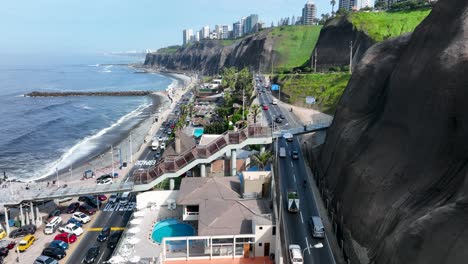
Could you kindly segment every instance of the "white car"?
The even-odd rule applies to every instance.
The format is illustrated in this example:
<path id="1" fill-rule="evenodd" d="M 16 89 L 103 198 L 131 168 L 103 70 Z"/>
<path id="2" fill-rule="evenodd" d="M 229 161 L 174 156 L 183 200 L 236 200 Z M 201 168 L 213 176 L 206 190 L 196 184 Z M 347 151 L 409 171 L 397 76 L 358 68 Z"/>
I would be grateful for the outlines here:
<path id="1" fill-rule="evenodd" d="M 164 150 L 166 146 L 165 142 L 163 142 L 162 144 L 161 142 L 160 149 L 163 150 Z"/>
<path id="2" fill-rule="evenodd" d="M 118 199 L 118 198 L 117 194 L 113 194 L 109 197 L 108 202 L 111 203 L 116 203 Z"/>
<path id="3" fill-rule="evenodd" d="M 84 224 L 85 224 L 91 221 L 90 217 L 84 213 L 80 212 L 75 212 L 74 214 L 73 212 L 72 218 L 73 218 L 79 221 Z"/>
<path id="4" fill-rule="evenodd" d="M 300 246 L 295 244 L 291 244 L 290 246 L 289 244 L 289 253 L 291 261 L 292 264 L 303 264 L 303 260 L 302 251 Z"/>
<path id="5" fill-rule="evenodd" d="M 285 138 L 286 140 L 291 142 L 292 140 L 293 142 L 293 135 L 290 133 L 284 133 L 283 136 L 284 140 Z"/>
<path id="6" fill-rule="evenodd" d="M 114 181 L 110 178 L 106 178 L 97 182 L 97 185 L 103 185 L 112 184 L 113 182 Z"/>
<path id="7" fill-rule="evenodd" d="M 79 235 L 83 234 L 83 229 L 74 224 L 67 224 L 66 226 L 62 227 L 59 228 L 59 231 L 62 232 L 63 232 L 76 235 L 77 236 L 81 236 Z"/>

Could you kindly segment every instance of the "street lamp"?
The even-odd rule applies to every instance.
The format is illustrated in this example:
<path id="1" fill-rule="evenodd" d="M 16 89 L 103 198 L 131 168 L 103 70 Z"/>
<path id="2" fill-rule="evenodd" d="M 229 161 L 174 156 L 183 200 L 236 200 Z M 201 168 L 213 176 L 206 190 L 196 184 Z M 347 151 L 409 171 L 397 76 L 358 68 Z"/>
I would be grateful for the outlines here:
<path id="1" fill-rule="evenodd" d="M 320 242 L 314 245 L 310 245 L 309 247 L 305 247 L 303 250 L 303 255 L 305 254 L 305 250 L 312 249 L 319 249 L 324 247 L 324 245 Z M 310 256 L 310 252 L 309 250 L 309 254 Z"/>

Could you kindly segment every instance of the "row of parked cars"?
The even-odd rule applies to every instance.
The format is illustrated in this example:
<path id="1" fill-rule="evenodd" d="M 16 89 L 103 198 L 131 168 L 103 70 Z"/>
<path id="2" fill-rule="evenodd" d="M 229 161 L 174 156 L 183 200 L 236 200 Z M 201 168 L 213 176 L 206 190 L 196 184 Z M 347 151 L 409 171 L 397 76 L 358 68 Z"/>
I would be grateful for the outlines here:
<path id="1" fill-rule="evenodd" d="M 44 229 L 44 233 L 48 235 L 54 234 L 57 230 L 62 233 L 56 235 L 51 243 L 42 251 L 42 255 L 36 259 L 35 264 L 49 264 L 58 263 L 58 260 L 62 259 L 67 255 L 66 251 L 69 247 L 69 244 L 75 243 L 78 237 L 84 233 L 82 225 L 89 223 L 92 220 L 90 216 L 95 214 L 97 207 L 101 205 L 102 201 L 106 201 L 107 197 L 102 195 L 96 197 L 92 196 L 87 196 L 79 197 L 78 202 L 71 202 L 67 208 L 66 213 L 72 214 L 68 222 L 64 223 L 60 215 L 61 211 L 57 210 L 53 211 L 49 216 L 47 223 Z"/>

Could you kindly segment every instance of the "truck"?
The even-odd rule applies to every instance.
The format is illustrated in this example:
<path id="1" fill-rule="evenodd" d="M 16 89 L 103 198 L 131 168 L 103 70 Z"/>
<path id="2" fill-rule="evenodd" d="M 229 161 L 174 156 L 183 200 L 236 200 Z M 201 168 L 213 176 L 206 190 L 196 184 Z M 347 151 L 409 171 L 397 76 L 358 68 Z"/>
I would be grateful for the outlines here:
<path id="1" fill-rule="evenodd" d="M 158 149 L 159 145 L 159 140 L 156 139 L 155 141 L 154 139 L 151 145 L 151 149 L 154 151 L 156 151 Z"/>
<path id="2" fill-rule="evenodd" d="M 286 149 L 283 147 L 282 146 L 279 150 L 279 157 L 284 158 L 286 157 Z"/>
<path id="3" fill-rule="evenodd" d="M 296 213 L 299 212 L 300 201 L 298 191 L 297 193 L 297 190 L 290 189 L 292 190 L 288 190 L 287 194 L 288 202 L 288 211 L 292 213 Z"/>

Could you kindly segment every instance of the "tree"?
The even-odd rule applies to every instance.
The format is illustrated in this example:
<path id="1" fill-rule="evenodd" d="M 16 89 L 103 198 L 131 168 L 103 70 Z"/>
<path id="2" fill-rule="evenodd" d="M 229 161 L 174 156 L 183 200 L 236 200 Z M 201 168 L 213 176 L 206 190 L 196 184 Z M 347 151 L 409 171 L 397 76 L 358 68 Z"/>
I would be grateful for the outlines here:
<path id="1" fill-rule="evenodd" d="M 251 158 L 252 162 L 257 165 L 263 170 L 266 166 L 271 160 L 272 156 L 273 156 L 271 152 L 265 151 L 265 152 L 252 155 Z"/>
<path id="2" fill-rule="evenodd" d="M 192 117 L 193 113 L 194 107 L 193 103 L 190 103 L 188 106 L 188 112 L 190 117 Z"/>
<path id="3" fill-rule="evenodd" d="M 236 84 L 237 78 L 237 70 L 235 67 L 231 67 L 229 68 L 223 68 L 222 70 L 222 74 L 223 78 L 222 85 L 223 87 L 227 87 L 234 88 Z"/>
<path id="4" fill-rule="evenodd" d="M 251 106 L 251 110 L 253 114 L 254 121 L 255 125 L 257 121 L 257 117 L 260 111 L 260 106 L 257 104 L 255 104 Z"/>
<path id="5" fill-rule="evenodd" d="M 332 6 L 332 10 L 331 14 L 333 17 L 334 11 L 334 7 L 336 3 L 336 1 L 335 0 L 331 0 L 330 3 Z"/>
<path id="6" fill-rule="evenodd" d="M 231 114 L 230 112 L 230 108 L 226 107 L 217 107 L 216 110 L 217 114 L 223 118 L 225 120 L 227 120 L 230 114 Z"/>
<path id="7" fill-rule="evenodd" d="M 321 14 L 321 18 L 318 23 L 320 25 L 324 25 L 326 22 L 330 17 L 331 16 L 327 13 L 328 14 Z"/>

